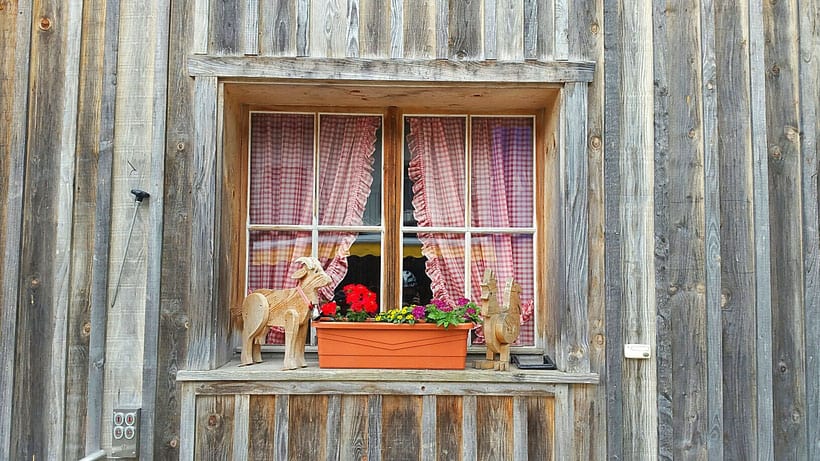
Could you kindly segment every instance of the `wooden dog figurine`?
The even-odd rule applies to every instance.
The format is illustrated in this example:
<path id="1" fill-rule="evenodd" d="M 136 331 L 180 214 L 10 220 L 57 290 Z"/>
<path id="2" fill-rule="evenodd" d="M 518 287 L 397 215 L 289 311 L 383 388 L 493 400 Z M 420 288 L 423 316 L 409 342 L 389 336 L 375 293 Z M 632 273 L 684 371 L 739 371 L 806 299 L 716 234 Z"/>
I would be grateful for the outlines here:
<path id="1" fill-rule="evenodd" d="M 243 302 L 241 309 L 242 348 L 240 360 L 242 366 L 261 362 L 261 346 L 271 326 L 283 326 L 285 331 L 285 352 L 283 370 L 294 369 L 306 366 L 304 356 L 305 342 L 308 329 L 308 317 L 311 313 L 311 307 L 319 304 L 317 290 L 331 283 L 331 279 L 324 271 L 318 259 L 310 257 L 300 257 L 296 261 L 304 265 L 291 278 L 300 279 L 296 288 L 276 290 L 266 289 L 256 290 L 247 296 Z"/>
<path id="2" fill-rule="evenodd" d="M 503 295 L 502 305 L 499 306 L 497 295 L 497 286 L 494 274 L 488 269 L 481 284 L 482 291 L 481 298 L 481 315 L 484 319 L 483 330 L 486 346 L 486 360 L 478 360 L 474 367 L 482 369 L 492 369 L 500 371 L 509 371 L 510 345 L 516 341 L 520 333 L 520 285 L 511 278 L 507 281 Z"/>

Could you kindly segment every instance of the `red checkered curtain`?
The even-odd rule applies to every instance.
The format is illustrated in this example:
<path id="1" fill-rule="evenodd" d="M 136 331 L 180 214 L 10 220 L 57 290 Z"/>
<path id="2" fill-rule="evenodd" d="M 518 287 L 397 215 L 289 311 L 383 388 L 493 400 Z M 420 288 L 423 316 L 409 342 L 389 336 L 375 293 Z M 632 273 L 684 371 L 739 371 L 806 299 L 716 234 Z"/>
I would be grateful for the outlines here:
<path id="1" fill-rule="evenodd" d="M 314 155 L 314 114 L 253 113 L 251 125 L 251 142 L 249 224 L 313 225 Z M 318 224 L 345 226 L 360 225 L 365 204 L 372 184 L 373 160 L 377 130 L 380 124 L 380 117 L 322 115 L 320 119 L 318 185 L 319 207 Z M 248 289 L 294 287 L 297 282 L 289 276 L 298 268 L 292 263 L 298 257 L 312 255 L 312 231 L 251 231 L 249 235 Z M 346 255 L 357 234 L 352 232 L 320 232 L 319 258 L 333 282 L 322 295 L 332 299 L 333 290 L 347 272 Z M 284 339 L 281 328 L 273 328 L 268 336 L 268 343 L 281 344 Z"/>
<path id="2" fill-rule="evenodd" d="M 471 227 L 533 227 L 533 138 L 531 118 L 472 118 L 471 137 L 471 182 L 470 187 Z M 465 119 L 445 117 L 414 117 L 409 119 L 408 146 L 411 156 L 408 172 L 413 184 L 413 204 L 415 217 L 420 227 L 465 226 Z M 531 234 L 484 234 L 473 230 L 471 234 L 471 285 L 473 300 L 478 298 L 485 267 L 495 272 L 500 288 L 511 275 L 522 287 L 523 324 L 519 344 L 533 344 L 532 312 L 534 287 L 533 272 L 533 240 Z M 465 238 L 457 234 L 419 233 L 433 296 L 453 302 L 464 290 Z"/>

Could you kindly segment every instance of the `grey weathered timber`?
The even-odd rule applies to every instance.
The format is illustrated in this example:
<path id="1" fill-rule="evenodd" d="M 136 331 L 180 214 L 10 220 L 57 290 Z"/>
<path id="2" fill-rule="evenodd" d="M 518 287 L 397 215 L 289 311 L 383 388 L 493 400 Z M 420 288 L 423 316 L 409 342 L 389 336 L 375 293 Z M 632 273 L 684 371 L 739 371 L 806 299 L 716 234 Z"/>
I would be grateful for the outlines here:
<path id="1" fill-rule="evenodd" d="M 651 3 L 631 0 L 622 5 L 621 25 L 631 33 L 622 37 L 620 100 L 619 104 L 621 124 L 619 128 L 620 186 L 619 228 L 621 235 L 621 282 L 623 286 L 621 327 L 624 342 L 648 344 L 654 354 L 655 336 L 654 265 L 653 219 L 652 109 L 653 105 L 652 58 L 654 54 L 649 42 L 635 38 L 652 36 Z M 647 459 L 657 455 L 657 438 L 653 436 L 657 430 L 656 370 L 654 361 L 648 360 L 625 359 L 622 371 L 623 379 L 623 425 L 629 429 L 624 435 L 624 457 Z"/>
<path id="2" fill-rule="evenodd" d="M 538 20 L 538 0 L 524 0 L 523 5 L 523 54 L 525 59 L 537 59 L 539 25 Z"/>
<path id="3" fill-rule="evenodd" d="M 536 58 L 545 61 L 549 61 L 554 59 L 555 47 L 555 29 L 554 0 L 537 0 L 537 35 Z"/>
<path id="4" fill-rule="evenodd" d="M 275 396 L 256 396 L 250 396 L 248 421 L 249 428 L 248 459 L 272 459 L 275 449 L 276 402 L 279 399 Z"/>
<path id="5" fill-rule="evenodd" d="M 342 397 L 341 410 L 341 424 L 339 428 L 339 446 L 338 459 L 359 459 L 366 458 L 369 450 L 369 397 L 360 395 L 346 395 Z"/>
<path id="6" fill-rule="evenodd" d="M 462 407 L 462 448 L 461 452 L 462 456 L 462 460 L 466 460 L 477 459 L 475 440 L 477 435 L 476 418 L 476 403 L 477 397 L 469 395 L 463 398 Z"/>
<path id="7" fill-rule="evenodd" d="M 226 455 L 233 452 L 234 440 L 231 436 L 234 432 L 234 425 L 236 421 L 236 396 L 207 396 L 196 399 L 196 427 L 203 429 L 197 431 L 198 435 L 194 442 L 194 456 L 196 460 L 218 460 L 225 459 Z"/>
<path id="8" fill-rule="evenodd" d="M 554 38 L 554 59 L 560 61 L 567 60 L 570 58 L 569 53 L 569 19 L 570 13 L 569 9 L 571 3 L 577 6 L 577 2 L 571 2 L 567 0 L 553 0 Z"/>
<path id="9" fill-rule="evenodd" d="M 310 6 L 310 0 L 297 0 L 296 17 L 296 56 L 308 56 L 310 44 L 308 39 L 310 24 L 310 18 L 309 14 Z"/>
<path id="10" fill-rule="evenodd" d="M 801 143 L 802 173 L 803 226 L 804 304 L 806 363 L 806 400 L 807 404 L 805 423 L 808 431 L 807 438 L 808 444 L 807 459 L 820 459 L 820 215 L 820 190 L 818 183 L 820 168 L 818 161 L 818 137 L 820 133 L 820 64 L 820 30 L 817 26 L 820 21 L 820 8 L 815 1 L 799 5 L 800 47 L 799 51 Z"/>
<path id="11" fill-rule="evenodd" d="M 802 196 L 801 151 L 799 129 L 799 107 L 793 102 L 799 100 L 799 63 L 797 35 L 799 30 L 796 0 L 775 3 L 763 2 L 765 87 L 769 209 L 771 280 L 772 316 L 773 418 L 780 423 L 774 425 L 774 455 L 776 459 L 807 459 L 806 418 L 794 418 L 794 414 L 806 414 L 806 401 L 803 286 Z"/>
<path id="12" fill-rule="evenodd" d="M 720 187 L 721 252 L 722 342 L 723 363 L 732 365 L 723 369 L 724 407 L 724 458 L 729 459 L 757 459 L 757 431 L 755 415 L 757 400 L 755 393 L 756 360 L 755 309 L 756 304 L 755 281 L 755 256 L 753 208 L 751 113 L 749 55 L 744 44 L 748 39 L 748 12 L 743 6 L 719 1 L 715 6 L 715 43 L 722 45 L 716 48 L 716 82 L 718 106 L 732 109 L 718 111 L 718 132 L 722 135 L 718 138 Z"/>
<path id="13" fill-rule="evenodd" d="M 242 55 L 245 50 L 243 46 L 245 32 L 242 26 L 245 19 L 244 14 L 245 0 L 236 1 L 210 1 L 210 17 L 207 23 L 210 28 L 208 46 L 209 44 L 208 54 L 220 56 L 225 55 Z"/>
<path id="14" fill-rule="evenodd" d="M 250 418 L 244 417 L 239 417 L 235 420 L 233 429 L 234 431 L 232 435 L 233 443 L 232 459 L 237 460 L 246 459 L 248 455 L 250 424 Z M 246 394 L 236 396 L 235 405 L 235 411 L 237 415 L 250 415 L 250 396 Z"/>
<path id="15" fill-rule="evenodd" d="M 565 307 L 562 311 L 560 344 L 556 356 L 560 369 L 572 373 L 584 373 L 589 371 L 589 345 L 587 307 L 588 279 L 588 222 L 587 171 L 588 167 L 586 129 L 587 88 L 585 83 L 573 83 L 565 85 L 562 96 L 563 124 L 561 131 L 563 149 L 561 171 L 563 178 L 562 202 L 564 206 L 562 219 L 565 257 L 566 262 L 562 281 Z"/>
<path id="16" fill-rule="evenodd" d="M 484 0 L 483 7 L 483 40 L 484 46 L 483 59 L 488 60 L 493 60 L 497 59 L 497 46 L 498 42 L 497 31 L 497 0 Z"/>
<path id="17" fill-rule="evenodd" d="M 327 461 L 341 459 L 340 450 L 341 439 L 334 434 L 340 433 L 341 415 L 342 408 L 341 403 L 342 397 L 339 395 L 328 395 L 326 431 L 325 434 L 326 443 L 325 452 Z"/>
<path id="18" fill-rule="evenodd" d="M 706 296 L 706 358 L 707 366 L 706 377 L 706 389 L 723 389 L 722 373 L 724 366 L 722 358 L 721 277 L 720 213 L 719 136 L 717 121 L 718 113 L 716 83 L 715 30 L 714 31 L 715 18 L 714 4 L 712 0 L 702 0 L 700 14 L 702 23 L 701 28 L 701 76 L 703 140 L 704 177 L 704 221 Z M 722 459 L 724 454 L 723 449 L 723 392 L 707 392 L 706 433 L 707 452 L 709 459 Z"/>
<path id="19" fill-rule="evenodd" d="M 190 49 L 193 54 L 207 54 L 209 50 L 208 44 L 209 36 L 210 0 L 192 0 L 193 14 L 192 20 L 193 28 L 193 38 Z"/>
<path id="20" fill-rule="evenodd" d="M 348 27 L 346 1 L 338 0 L 311 0 L 310 5 L 309 56 L 320 57 L 343 58 L 347 53 L 347 47 Z"/>
<path id="21" fill-rule="evenodd" d="M 153 40 L 146 43 L 150 47 L 153 57 L 153 109 L 151 113 L 152 137 L 150 141 L 149 174 L 143 187 L 147 187 L 152 196 L 145 201 L 147 218 L 146 229 L 146 265 L 142 381 L 142 400 L 140 422 L 140 458 L 149 459 L 153 457 L 155 448 L 156 407 L 158 390 L 157 380 L 160 375 L 159 363 L 160 345 L 159 337 L 160 323 L 163 244 L 163 227 L 166 141 L 166 131 L 167 83 L 169 79 L 168 59 L 169 51 L 167 46 L 170 36 L 170 0 L 158 0 L 153 3 L 157 12 L 155 16 Z"/>
<path id="22" fill-rule="evenodd" d="M 621 298 L 623 294 L 621 259 L 623 252 L 618 210 L 622 200 L 620 194 L 611 192 L 621 190 L 621 177 L 619 157 L 621 150 L 621 127 L 624 123 L 618 103 L 620 96 L 620 86 L 624 71 L 620 57 L 623 53 L 620 2 L 609 0 L 604 0 L 603 9 L 604 42 L 610 45 L 604 49 L 604 120 L 604 164 L 603 169 L 605 209 L 604 235 L 605 239 L 605 322 L 607 326 L 606 343 L 606 374 L 602 377 L 606 385 L 606 452 L 609 457 L 624 457 L 623 401 L 623 384 L 622 380 L 623 364 L 623 336 L 620 325 L 622 312 Z"/>
<path id="23" fill-rule="evenodd" d="M 346 57 L 359 57 L 359 28 L 360 20 L 358 4 L 358 0 L 349 0 L 347 7 L 348 24 L 346 41 L 347 43 Z"/>
<path id="24" fill-rule="evenodd" d="M 513 447 L 513 459 L 528 459 L 528 445 L 529 447 L 527 422 L 528 416 L 527 399 L 523 397 L 513 397 L 512 421 Z"/>
<path id="25" fill-rule="evenodd" d="M 215 349 L 228 347 L 225 343 L 216 343 L 217 329 L 227 329 L 228 325 L 219 325 L 213 317 L 213 310 L 216 267 L 214 256 L 217 252 L 215 210 L 213 200 L 217 195 L 217 174 L 216 119 L 213 115 L 217 112 L 217 79 L 213 77 L 198 77 L 195 82 L 194 135 L 192 194 L 191 239 L 190 289 L 189 324 L 186 369 L 201 370 L 218 366 Z"/>
<path id="26" fill-rule="evenodd" d="M 312 59 L 249 57 L 245 58 L 225 57 L 204 57 L 194 56 L 188 60 L 188 71 L 193 76 L 217 76 L 227 78 L 289 78 L 341 80 L 406 81 L 499 82 L 540 83 L 586 82 L 591 81 L 594 63 L 584 61 L 574 62 L 539 62 L 531 61 L 520 63 L 485 62 L 481 63 L 445 61 L 343 59 Z"/>
<path id="27" fill-rule="evenodd" d="M 32 15 L 31 1 L 15 2 L 16 9 L 11 7 L 0 23 L 0 39 L 15 46 L 2 46 L 0 70 L 0 112 L 6 121 L 6 128 L 0 132 L 0 173 L 4 179 L 0 184 L 0 191 L 5 198 L 0 204 L 0 306 L 0 347 L 9 354 L 0 366 L 0 458 L 11 459 L 15 451 L 13 435 L 14 415 L 15 383 L 21 367 L 14 358 L 17 341 L 18 307 L 20 285 L 20 246 L 22 241 L 24 177 L 28 131 L 28 80 L 31 58 L 31 21 L 27 19 Z"/>
<path id="28" fill-rule="evenodd" d="M 481 9 L 481 2 L 477 0 L 450 0 L 448 21 L 449 33 L 448 43 L 449 47 L 448 58 L 457 61 L 473 61 L 480 60 L 483 56 L 482 28 L 477 26 L 482 24 Z"/>
<path id="29" fill-rule="evenodd" d="M 676 44 L 663 56 L 655 55 L 655 81 L 659 82 L 656 101 L 655 138 L 655 236 L 662 250 L 656 250 L 656 288 L 658 307 L 658 399 L 666 400 L 659 434 L 659 453 L 663 459 L 688 458 L 702 459 L 706 454 L 708 394 L 715 389 L 708 388 L 707 369 L 700 364 L 706 363 L 707 349 L 706 292 L 710 287 L 706 286 L 704 183 L 706 175 L 704 168 L 702 104 L 702 67 L 690 64 L 701 61 L 701 33 L 691 23 L 699 20 L 698 1 L 683 0 L 670 7 L 656 24 L 656 37 L 666 47 Z"/>
<path id="30" fill-rule="evenodd" d="M 275 404 L 275 419 L 273 440 L 274 446 L 274 452 L 272 459 L 278 461 L 285 461 L 289 459 L 288 447 L 289 429 L 288 420 L 290 395 L 281 395 L 276 397 Z"/>
<path id="31" fill-rule="evenodd" d="M 259 47 L 259 0 L 245 0 L 244 9 L 246 20 L 243 22 L 241 42 L 241 49 L 244 55 L 259 55 Z M 292 3 L 290 2 L 277 2 L 280 3 Z"/>
<path id="32" fill-rule="evenodd" d="M 405 0 L 405 3 L 409 3 L 403 10 L 403 48 L 402 57 L 409 59 L 435 59 L 436 41 L 436 0 Z"/>
<path id="33" fill-rule="evenodd" d="M 496 54 L 496 59 L 504 61 L 519 61 L 524 59 L 524 16 L 523 3 L 519 0 L 496 0 L 496 21 L 497 37 Z"/>
<path id="34" fill-rule="evenodd" d="M 180 397 L 182 410 L 179 422 L 179 456 L 180 461 L 192 461 L 196 458 L 194 456 L 195 448 L 194 442 L 196 431 L 196 396 L 192 389 L 196 384 L 188 383 L 182 383 Z"/>
<path id="35" fill-rule="evenodd" d="M 403 27 L 404 19 L 404 0 L 390 0 L 389 15 L 390 13 L 390 58 L 401 58 L 404 47 L 404 31 Z"/>
<path id="36" fill-rule="evenodd" d="M 391 26 L 389 12 L 389 8 L 381 8 L 386 3 L 379 0 L 358 0 L 359 10 L 359 57 L 366 58 L 372 58 L 389 56 L 390 44 L 390 34 Z"/>
<path id="37" fill-rule="evenodd" d="M 268 56 L 295 56 L 297 43 L 296 37 L 297 23 L 296 2 L 274 2 L 262 1 L 259 5 L 259 44 L 259 55 Z"/>
<path id="38" fill-rule="evenodd" d="M 766 86 L 764 76 L 761 72 L 751 71 L 750 76 L 750 104 L 752 147 L 752 177 L 754 212 L 755 269 L 756 329 L 756 411 L 757 455 L 759 459 L 774 459 L 774 431 L 772 367 L 773 363 L 772 336 L 772 303 L 770 252 L 769 204 L 767 152 L 768 148 L 766 102 Z M 749 21 L 749 34 L 748 45 L 751 69 L 764 69 L 765 37 L 763 26 L 763 0 L 750 0 L 748 13 Z"/>
<path id="39" fill-rule="evenodd" d="M 434 459 L 438 451 L 437 440 L 437 418 L 436 420 L 437 409 L 436 396 L 422 396 L 421 431 L 421 442 L 420 459 Z"/>
<path id="40" fill-rule="evenodd" d="M 449 57 L 449 45 L 448 41 L 449 37 L 449 0 L 435 0 L 436 4 L 436 20 L 435 39 L 436 43 L 435 54 L 436 59 L 445 59 Z"/>
<path id="41" fill-rule="evenodd" d="M 367 400 L 367 459 L 381 459 L 382 444 L 381 435 L 382 430 L 381 421 L 382 395 L 368 395 Z"/>

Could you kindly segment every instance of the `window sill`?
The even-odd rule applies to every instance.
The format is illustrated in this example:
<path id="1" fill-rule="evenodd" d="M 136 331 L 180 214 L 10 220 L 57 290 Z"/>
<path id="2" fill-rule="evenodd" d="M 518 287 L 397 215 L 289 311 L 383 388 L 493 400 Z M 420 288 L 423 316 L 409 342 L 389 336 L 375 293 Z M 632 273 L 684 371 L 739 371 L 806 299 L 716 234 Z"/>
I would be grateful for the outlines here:
<path id="1" fill-rule="evenodd" d="M 509 393 L 514 394 L 553 393 L 556 386 L 578 384 L 598 384 L 599 376 L 594 373 L 569 373 L 553 370 L 520 370 L 512 364 L 510 371 L 504 372 L 469 368 L 470 364 L 477 356 L 468 356 L 468 368 L 461 370 L 404 370 L 382 369 L 319 369 L 316 355 L 307 355 L 307 368 L 286 371 L 282 370 L 282 356 L 264 357 L 265 362 L 240 368 L 238 360 L 234 360 L 214 370 L 196 371 L 180 370 L 177 374 L 177 381 L 190 384 L 199 384 L 197 392 L 210 394 L 243 392 L 258 393 L 337 393 L 364 394 L 375 393 L 420 395 L 433 394 L 462 394 Z"/>

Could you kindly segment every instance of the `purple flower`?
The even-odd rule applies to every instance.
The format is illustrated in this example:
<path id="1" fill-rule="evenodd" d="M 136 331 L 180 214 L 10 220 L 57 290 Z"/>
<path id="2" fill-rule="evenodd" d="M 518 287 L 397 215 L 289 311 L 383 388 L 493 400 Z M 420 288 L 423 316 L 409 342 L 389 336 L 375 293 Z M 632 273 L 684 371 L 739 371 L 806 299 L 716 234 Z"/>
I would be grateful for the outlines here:
<path id="1" fill-rule="evenodd" d="M 476 310 L 474 308 L 470 307 L 466 309 L 466 313 L 469 315 L 476 314 Z"/>
<path id="2" fill-rule="evenodd" d="M 467 305 L 470 301 L 469 299 L 462 297 L 461 297 L 457 299 L 456 304 L 458 306 L 463 306 Z"/>
<path id="3" fill-rule="evenodd" d="M 426 310 L 424 306 L 416 306 L 412 309 L 411 313 L 417 321 L 423 319 L 426 315 Z"/>
<path id="4" fill-rule="evenodd" d="M 434 298 L 431 302 L 440 310 L 445 311 L 450 311 L 451 309 L 448 305 L 444 300 L 438 298 Z"/>

